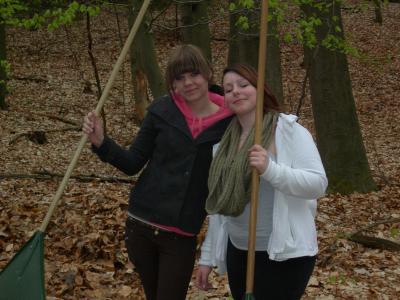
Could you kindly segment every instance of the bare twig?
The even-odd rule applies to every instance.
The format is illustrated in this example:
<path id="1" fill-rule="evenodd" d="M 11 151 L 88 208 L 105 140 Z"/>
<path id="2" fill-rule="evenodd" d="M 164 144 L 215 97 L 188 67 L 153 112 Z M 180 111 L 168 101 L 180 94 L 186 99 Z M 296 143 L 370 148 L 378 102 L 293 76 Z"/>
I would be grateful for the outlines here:
<path id="1" fill-rule="evenodd" d="M 33 115 L 44 117 L 62 122 L 68 124 L 76 126 L 80 126 L 80 123 L 58 116 L 45 113 L 41 113 L 29 111 L 19 110 L 21 109 L 15 109 L 17 112 L 28 115 L 31 117 Z"/>
<path id="2" fill-rule="evenodd" d="M 10 79 L 25 81 L 33 81 L 37 83 L 43 82 L 47 83 L 48 81 L 48 79 L 46 78 L 38 77 L 33 75 L 23 76 L 14 75 L 10 76 Z"/>
<path id="3" fill-rule="evenodd" d="M 9 141 L 9 145 L 13 144 L 18 140 L 23 137 L 26 137 L 32 141 L 33 141 L 39 144 L 43 144 L 47 142 L 47 139 L 45 135 L 47 133 L 61 132 L 68 131 L 80 131 L 81 127 L 80 126 L 74 127 L 68 127 L 64 128 L 47 130 L 48 131 L 41 130 L 31 131 L 20 133 L 16 135 Z"/>
<path id="4" fill-rule="evenodd" d="M 93 69 L 96 82 L 96 84 L 98 91 L 98 98 L 99 100 L 102 94 L 102 89 L 101 85 L 98 71 L 95 58 L 93 54 L 92 47 L 93 41 L 91 33 L 90 22 L 90 16 L 88 11 L 86 15 L 86 20 L 88 40 L 88 52 L 91 62 Z M 104 107 L 102 107 L 101 110 L 101 116 L 103 121 L 104 131 L 105 135 L 107 133 L 106 118 L 105 119 Z"/>
<path id="5" fill-rule="evenodd" d="M 352 235 L 357 235 L 364 231 L 370 230 L 372 228 L 382 224 L 394 223 L 398 223 L 400 222 L 400 218 L 392 218 L 390 219 L 378 221 L 372 224 L 366 226 L 351 234 Z"/>
<path id="6" fill-rule="evenodd" d="M 29 179 L 46 180 L 50 180 L 56 178 L 61 178 L 65 175 L 56 173 L 51 173 L 46 171 L 44 172 L 39 172 L 32 174 L 0 174 L 0 179 Z M 87 182 L 92 181 L 107 182 L 130 183 L 135 183 L 136 180 L 132 178 L 127 178 L 108 176 L 103 176 L 87 175 L 81 174 L 83 175 L 73 175 L 70 177 L 80 181 Z"/>
<path id="7" fill-rule="evenodd" d="M 84 72 L 81 66 L 81 62 L 79 57 L 77 53 L 73 50 L 71 37 L 70 34 L 68 27 L 64 25 L 63 28 L 65 32 L 68 46 L 69 46 L 69 49 L 72 55 L 75 66 L 78 71 L 79 76 L 83 82 L 85 82 L 86 86 L 89 83 L 90 86 L 90 82 L 85 78 L 84 73 Z"/>
<path id="8" fill-rule="evenodd" d="M 164 24 L 160 24 L 154 23 L 154 25 L 153 26 L 161 28 L 170 31 L 176 31 L 180 29 L 194 27 L 201 25 L 212 24 L 219 20 L 223 20 L 227 17 L 225 15 L 221 15 L 221 16 L 203 21 L 198 21 L 198 22 L 186 25 L 179 25 L 179 27 L 177 21 L 175 25 L 173 28 Z M 238 14 L 246 12 L 248 10 L 243 9 L 239 9 L 229 13 L 233 15 Z M 253 36 L 253 34 L 248 34 L 249 36 Z M 257 32 L 254 36 L 258 36 Z M 243 35 L 247 35 L 244 32 Z M 177 20 L 177 16 L 176 19 Z"/>
<path id="9" fill-rule="evenodd" d="M 50 119 L 56 120 L 64 123 L 80 127 L 80 124 L 75 122 L 61 117 L 48 114 L 40 113 L 33 113 L 36 115 L 46 117 Z M 32 115 L 32 112 L 31 113 Z"/>
<path id="10" fill-rule="evenodd" d="M 102 93 L 102 90 L 99 75 L 97 67 L 95 58 L 94 57 L 92 47 L 93 41 L 91 33 L 90 22 L 90 16 L 88 12 L 86 16 L 87 17 L 86 19 L 88 42 L 88 52 L 93 69 L 96 82 L 96 84 L 98 91 L 98 99 Z"/>
<path id="11" fill-rule="evenodd" d="M 309 68 L 310 70 L 309 64 L 307 64 L 306 69 L 306 73 L 304 77 L 304 79 L 302 85 L 302 91 L 301 95 L 299 99 L 297 108 L 296 113 L 297 116 L 300 117 L 300 112 L 301 108 L 304 103 L 304 100 L 306 96 L 306 91 L 309 75 Z"/>
<path id="12" fill-rule="evenodd" d="M 372 146 L 372 148 L 373 152 L 376 158 L 377 163 L 374 164 L 374 168 L 376 169 L 378 174 L 376 176 L 383 180 L 387 185 L 391 185 L 391 183 L 387 176 L 385 174 L 381 166 L 382 166 L 381 160 L 376 145 L 375 137 L 373 136 L 373 132 L 367 130 L 365 133 L 366 137 L 366 139 L 365 139 L 368 144 Z M 375 115 L 376 114 L 373 113 L 369 114 L 369 117 L 372 118 L 372 124 L 375 124 Z"/>
<path id="13" fill-rule="evenodd" d="M 152 15 L 151 21 L 149 23 L 149 28 L 152 28 L 152 24 L 163 14 L 168 10 L 172 3 L 172 2 L 170 3 L 162 10 L 155 16 L 153 17 Z M 176 9 L 175 11 L 175 17 L 176 15 Z M 176 20 L 177 22 L 177 18 L 176 16 Z M 176 6 L 175 8 L 177 8 Z"/>
<path id="14" fill-rule="evenodd" d="M 118 35 L 119 39 L 120 49 L 122 49 L 123 45 L 123 40 L 122 36 L 120 23 L 118 14 L 117 10 L 116 5 L 117 4 L 113 3 L 114 12 L 116 17 L 116 21 L 118 30 Z M 126 114 L 125 107 L 125 93 L 124 95 L 125 87 L 125 71 L 124 64 L 121 69 L 122 75 L 122 103 L 123 105 L 124 111 Z"/>

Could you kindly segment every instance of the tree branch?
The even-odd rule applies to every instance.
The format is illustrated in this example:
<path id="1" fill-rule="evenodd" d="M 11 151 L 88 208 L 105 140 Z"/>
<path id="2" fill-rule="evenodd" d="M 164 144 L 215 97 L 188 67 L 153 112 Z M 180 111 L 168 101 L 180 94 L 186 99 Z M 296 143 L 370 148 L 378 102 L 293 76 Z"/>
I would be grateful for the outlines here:
<path id="1" fill-rule="evenodd" d="M 382 249 L 394 251 L 400 251 L 400 244 L 393 241 L 381 238 L 369 236 L 361 234 L 361 232 L 369 230 L 372 228 L 382 224 L 395 223 L 400 223 L 400 218 L 393 218 L 386 220 L 378 221 L 363 228 L 349 235 L 348 240 L 359 243 L 367 247 L 378 249 Z"/>
<path id="2" fill-rule="evenodd" d="M 47 171 L 38 172 L 31 174 L 0 174 L 0 179 L 29 179 L 46 180 L 50 180 L 56 178 L 63 178 L 65 174 L 51 173 Z M 135 183 L 137 179 L 109 176 L 103 176 L 87 175 L 81 174 L 83 175 L 73 175 L 69 178 L 72 178 L 84 182 L 96 181 L 103 182 L 128 183 Z"/>
<path id="3" fill-rule="evenodd" d="M 92 49 L 92 39 L 90 23 L 90 17 L 89 12 L 87 12 L 86 17 L 86 23 L 88 39 L 88 52 L 93 69 L 96 82 L 96 84 L 98 91 L 98 98 L 99 100 L 102 94 L 102 89 L 101 85 L 98 71 L 95 58 L 94 57 Z M 105 134 L 107 134 L 107 125 L 104 110 L 104 105 L 101 109 L 101 115 L 103 123 L 104 133 Z"/>
<path id="4" fill-rule="evenodd" d="M 400 244 L 386 239 L 375 237 L 368 236 L 360 234 L 356 234 L 358 235 L 351 235 L 348 239 L 351 241 L 356 242 L 368 247 L 376 249 L 380 249 L 394 251 L 400 251 Z"/>
<path id="5" fill-rule="evenodd" d="M 304 102 L 304 100 L 306 96 L 306 92 L 309 75 L 309 72 L 310 68 L 309 64 L 307 64 L 306 69 L 306 73 L 304 77 L 304 79 L 302 85 L 302 92 L 298 102 L 298 104 L 296 112 L 296 116 L 300 117 L 300 111 L 302 106 Z"/>
<path id="6" fill-rule="evenodd" d="M 400 222 L 400 218 L 392 218 L 390 219 L 378 221 L 372 224 L 366 226 L 351 234 L 352 235 L 357 235 L 364 231 L 370 230 L 372 228 L 382 224 L 394 223 L 398 223 Z"/>
<path id="7" fill-rule="evenodd" d="M 19 139 L 23 137 L 26 137 L 33 142 L 37 143 L 38 144 L 43 144 L 47 143 L 46 133 L 50 133 L 68 131 L 80 131 L 82 127 L 78 126 L 80 127 L 69 127 L 57 129 L 53 129 L 45 131 L 41 130 L 34 130 L 17 134 L 13 137 L 11 139 L 9 142 L 9 146 L 10 145 L 14 143 Z"/>
<path id="8" fill-rule="evenodd" d="M 16 112 L 24 114 L 31 116 L 34 115 L 44 117 L 62 122 L 68 124 L 73 125 L 80 128 L 81 124 L 76 122 L 59 116 L 53 115 L 46 113 L 41 113 L 29 111 L 19 110 L 21 109 L 15 109 Z"/>

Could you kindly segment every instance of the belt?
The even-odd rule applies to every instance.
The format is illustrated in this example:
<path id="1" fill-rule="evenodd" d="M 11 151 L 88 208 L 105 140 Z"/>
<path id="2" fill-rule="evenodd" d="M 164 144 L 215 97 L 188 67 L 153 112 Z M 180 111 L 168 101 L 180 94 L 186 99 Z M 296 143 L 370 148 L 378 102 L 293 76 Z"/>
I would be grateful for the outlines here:
<path id="1" fill-rule="evenodd" d="M 144 222 L 130 216 L 128 216 L 128 220 L 133 223 L 139 226 L 147 228 L 152 230 L 154 234 L 154 235 L 158 235 L 160 232 L 160 231 L 166 233 L 174 233 L 172 232 L 167 230 L 151 224 L 149 223 Z"/>

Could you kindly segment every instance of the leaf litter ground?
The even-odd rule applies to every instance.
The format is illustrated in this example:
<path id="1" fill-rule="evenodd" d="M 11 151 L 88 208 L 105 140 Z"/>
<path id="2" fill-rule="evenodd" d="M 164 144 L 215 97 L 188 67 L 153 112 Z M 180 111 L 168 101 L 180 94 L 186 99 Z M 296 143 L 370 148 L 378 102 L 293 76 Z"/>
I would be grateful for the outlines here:
<path id="1" fill-rule="evenodd" d="M 347 239 L 348 234 L 377 221 L 400 217 L 400 133 L 398 118 L 400 83 L 400 10 L 398 4 L 389 4 L 384 10 L 384 23 L 380 26 L 373 22 L 373 9 L 353 10 L 350 3 L 343 11 L 345 30 L 349 39 L 366 54 L 363 59 L 349 58 L 354 97 L 370 165 L 380 191 L 364 194 L 356 193 L 346 196 L 335 194 L 320 199 L 317 220 L 320 251 L 317 265 L 303 299 L 398 299 L 400 292 L 400 257 L 398 252 L 368 248 Z M 7 35 L 7 49 L 12 68 L 10 84 L 9 110 L 0 112 L 0 175 L 64 174 L 80 138 L 79 126 L 85 114 L 96 106 L 97 100 L 94 76 L 88 55 L 85 19 L 72 26 L 51 32 L 9 29 Z M 48 299 L 144 299 L 143 292 L 133 265 L 128 261 L 123 239 L 128 193 L 132 183 L 71 179 L 60 204 L 47 229 L 45 244 L 45 274 Z M 42 222 L 60 181 L 58 176 L 47 179 L 19 178 L 0 178 L 0 268 L 4 267 Z M 128 145 L 137 130 L 128 60 L 115 84 L 105 108 L 108 133 L 123 145 Z M 118 37 L 116 15 L 110 8 L 92 21 L 93 48 L 103 88 L 119 54 L 121 41 Z M 301 67 L 301 47 L 294 45 L 282 45 L 282 61 L 285 99 L 290 112 L 295 113 L 305 72 Z M 100 162 L 87 147 L 83 152 L 74 174 L 126 178 L 120 172 Z M 217 19 L 210 28 L 215 39 L 212 45 L 215 70 L 217 80 L 225 64 L 227 44 L 219 39 L 226 37 L 226 20 Z M 211 276 L 214 288 L 207 293 L 198 291 L 191 282 L 188 299 L 226 299 L 229 294 L 226 276 L 218 277 L 214 272 Z M 164 70 L 169 51 L 176 43 L 176 35 L 160 26 L 154 27 L 159 64 Z M 367 234 L 400 242 L 399 223 L 381 224 Z M 301 110 L 300 122 L 314 133 L 309 94 Z M 123 11 L 118 11 L 122 40 L 127 36 L 126 16 Z M 47 142 L 39 145 L 29 132 L 45 132 Z M 174 25 L 174 18 L 166 17 L 157 23 Z"/>

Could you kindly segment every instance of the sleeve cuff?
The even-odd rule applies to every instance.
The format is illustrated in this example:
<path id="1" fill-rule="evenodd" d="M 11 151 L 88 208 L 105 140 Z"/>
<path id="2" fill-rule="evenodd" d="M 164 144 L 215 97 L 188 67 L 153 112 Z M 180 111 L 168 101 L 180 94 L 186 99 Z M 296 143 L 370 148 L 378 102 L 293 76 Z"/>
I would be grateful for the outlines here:
<path id="1" fill-rule="evenodd" d="M 265 171 L 260 175 L 263 179 L 267 181 L 272 178 L 273 170 L 275 168 L 275 164 L 276 164 L 270 157 L 269 160 L 268 165 Z"/>
<path id="2" fill-rule="evenodd" d="M 109 155 L 110 149 L 112 142 L 111 138 L 110 138 L 107 136 L 105 136 L 103 142 L 100 146 L 101 147 L 96 147 L 96 146 L 92 144 L 91 147 L 92 151 L 96 154 L 103 160 L 105 160 Z"/>

